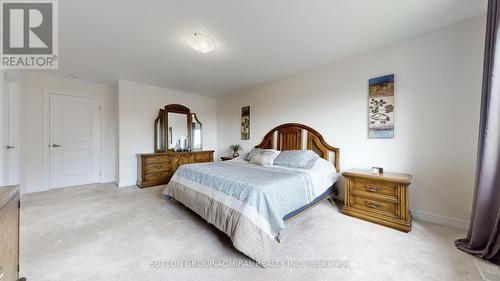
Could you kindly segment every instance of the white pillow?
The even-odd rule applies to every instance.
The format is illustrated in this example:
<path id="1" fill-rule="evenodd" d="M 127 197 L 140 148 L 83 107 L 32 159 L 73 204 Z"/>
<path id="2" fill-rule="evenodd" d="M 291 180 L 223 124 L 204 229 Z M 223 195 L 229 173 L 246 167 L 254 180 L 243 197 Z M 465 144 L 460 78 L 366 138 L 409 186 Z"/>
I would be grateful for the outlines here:
<path id="1" fill-rule="evenodd" d="M 246 155 L 245 160 L 250 161 L 250 160 L 253 156 L 261 154 L 261 149 L 254 148 Z"/>
<path id="2" fill-rule="evenodd" d="M 266 153 L 271 153 L 275 155 L 274 158 L 276 158 L 280 153 L 280 151 L 279 150 L 271 149 L 264 149 L 254 148 L 247 154 L 245 159 L 248 161 L 250 161 L 250 159 L 256 155 L 258 155 Z"/>
<path id="3" fill-rule="evenodd" d="M 275 150 L 266 150 L 259 154 L 251 155 L 250 160 L 249 160 L 251 164 L 262 165 L 260 166 L 272 165 L 279 153 L 279 151 Z"/>
<path id="4" fill-rule="evenodd" d="M 274 165 L 283 166 L 293 168 L 311 169 L 319 157 L 320 156 L 311 150 L 288 150 L 281 152 L 274 162 Z"/>

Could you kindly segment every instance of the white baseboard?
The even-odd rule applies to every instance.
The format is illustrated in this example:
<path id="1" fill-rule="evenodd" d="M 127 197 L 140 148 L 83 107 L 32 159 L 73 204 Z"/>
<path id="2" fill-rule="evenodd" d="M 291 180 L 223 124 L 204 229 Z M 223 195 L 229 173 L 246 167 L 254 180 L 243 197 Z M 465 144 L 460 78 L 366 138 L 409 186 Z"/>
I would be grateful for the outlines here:
<path id="1" fill-rule="evenodd" d="M 102 178 L 100 179 L 100 183 L 107 183 L 116 182 L 116 179 L 107 177 L 106 178 Z"/>
<path id="2" fill-rule="evenodd" d="M 45 186 L 37 188 L 23 188 L 25 189 L 21 194 L 21 196 L 24 196 L 26 194 L 30 194 L 35 193 L 44 192 L 56 189 L 65 188 L 70 188 L 75 186 L 62 187 L 50 188 L 49 188 Z M 119 186 L 118 185 L 117 181 L 113 180 L 105 180 L 107 181 L 102 181 L 94 184 L 113 184 L 117 186 Z M 80 186 L 89 185 L 91 184 L 84 184 Z"/>
<path id="3" fill-rule="evenodd" d="M 469 224 L 468 222 L 453 218 L 446 217 L 438 215 L 432 214 L 426 212 L 414 210 L 411 210 L 412 216 L 413 218 L 428 222 L 434 223 L 453 228 L 466 231 L 468 230 Z"/>
<path id="4" fill-rule="evenodd" d="M 111 184 L 117 186 L 118 186 L 117 181 L 113 180 L 108 180 L 110 181 L 101 181 L 100 185 L 101 184 Z"/>

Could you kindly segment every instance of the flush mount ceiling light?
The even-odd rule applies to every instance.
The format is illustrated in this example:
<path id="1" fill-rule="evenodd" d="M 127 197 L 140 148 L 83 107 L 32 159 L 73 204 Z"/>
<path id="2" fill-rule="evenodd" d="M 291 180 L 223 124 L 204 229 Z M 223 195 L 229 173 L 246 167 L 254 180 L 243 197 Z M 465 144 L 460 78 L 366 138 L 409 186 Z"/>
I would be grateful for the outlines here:
<path id="1" fill-rule="evenodd" d="M 195 50 L 202 53 L 208 53 L 214 51 L 216 47 L 216 42 L 214 39 L 207 35 L 202 33 L 196 32 L 191 34 L 190 33 L 189 39 L 188 37 L 187 43 Z"/>

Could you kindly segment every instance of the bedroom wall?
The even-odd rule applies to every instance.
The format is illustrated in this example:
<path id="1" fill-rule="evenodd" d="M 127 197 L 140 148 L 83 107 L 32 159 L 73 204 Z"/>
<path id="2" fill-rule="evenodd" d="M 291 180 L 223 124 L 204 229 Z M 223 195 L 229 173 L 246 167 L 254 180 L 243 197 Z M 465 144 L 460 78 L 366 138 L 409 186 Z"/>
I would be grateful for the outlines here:
<path id="1" fill-rule="evenodd" d="M 328 143 L 340 148 L 341 170 L 382 166 L 387 170 L 411 173 L 414 178 L 411 187 L 411 208 L 415 217 L 464 229 L 468 221 L 472 203 L 479 117 L 485 17 L 481 16 L 402 41 L 320 68 L 251 89 L 235 95 L 226 96 L 218 99 L 219 155 L 229 155 L 229 144 L 241 143 L 247 152 L 274 126 L 288 122 L 296 122 L 308 125 L 322 133 Z M 395 73 L 395 139 L 367 139 L 367 95 L 368 79 L 390 73 Z M 251 140 L 240 140 L 240 116 L 241 106 L 251 106 Z"/>
<path id="2" fill-rule="evenodd" d="M 191 112 L 197 113 L 198 118 L 203 126 L 202 138 L 204 150 L 217 150 L 217 101 L 212 98 L 204 97 L 188 93 L 180 92 L 125 80 L 120 79 L 118 85 L 118 101 L 119 152 L 119 187 L 135 185 L 137 178 L 137 153 L 149 153 L 154 152 L 154 121 L 157 116 L 159 109 L 168 104 L 181 104 L 190 108 Z"/>
<path id="3" fill-rule="evenodd" d="M 112 87 L 96 83 L 83 81 L 83 80 L 51 75 L 40 71 L 22 71 L 19 75 L 23 94 L 22 103 L 23 110 L 22 111 L 22 134 L 24 141 L 23 146 L 23 165 L 21 174 L 22 182 L 22 189 L 26 192 L 36 192 L 48 190 L 48 180 L 45 173 L 45 152 L 46 148 L 44 143 L 45 135 L 45 112 L 44 97 L 46 92 L 51 91 L 91 97 L 95 97 L 102 98 L 101 125 L 101 144 L 102 148 L 101 159 L 101 178 L 102 182 L 112 182 L 116 181 L 115 165 L 116 149 L 116 89 Z"/>

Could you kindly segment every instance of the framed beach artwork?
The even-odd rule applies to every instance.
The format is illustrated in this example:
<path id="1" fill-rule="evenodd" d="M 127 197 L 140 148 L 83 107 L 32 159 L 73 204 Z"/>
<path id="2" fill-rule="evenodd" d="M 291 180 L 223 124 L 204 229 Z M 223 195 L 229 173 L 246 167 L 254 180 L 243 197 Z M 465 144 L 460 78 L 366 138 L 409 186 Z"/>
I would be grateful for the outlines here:
<path id="1" fill-rule="evenodd" d="M 369 80 L 369 97 L 368 120 L 368 138 L 393 138 L 394 136 L 394 74 L 384 76 L 375 78 Z"/>
<path id="2" fill-rule="evenodd" d="M 241 139 L 244 140 L 249 140 L 250 138 L 250 106 L 244 106 L 246 107 L 242 107 L 241 114 Z"/>

